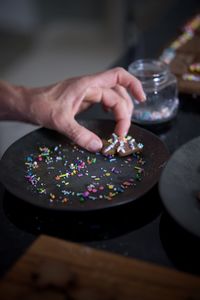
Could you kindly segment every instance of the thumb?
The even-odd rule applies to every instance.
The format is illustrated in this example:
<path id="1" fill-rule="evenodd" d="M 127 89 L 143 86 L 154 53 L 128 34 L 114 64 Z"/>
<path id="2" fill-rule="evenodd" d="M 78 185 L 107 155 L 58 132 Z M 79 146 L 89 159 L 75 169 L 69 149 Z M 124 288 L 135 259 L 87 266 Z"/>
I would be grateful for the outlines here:
<path id="1" fill-rule="evenodd" d="M 66 134 L 70 139 L 78 145 L 87 150 L 92 152 L 96 152 L 100 150 L 102 147 L 102 142 L 100 138 L 95 134 L 83 126 L 81 126 L 75 119 L 71 119 L 73 120 L 70 120 L 70 125 L 67 127 Z"/>

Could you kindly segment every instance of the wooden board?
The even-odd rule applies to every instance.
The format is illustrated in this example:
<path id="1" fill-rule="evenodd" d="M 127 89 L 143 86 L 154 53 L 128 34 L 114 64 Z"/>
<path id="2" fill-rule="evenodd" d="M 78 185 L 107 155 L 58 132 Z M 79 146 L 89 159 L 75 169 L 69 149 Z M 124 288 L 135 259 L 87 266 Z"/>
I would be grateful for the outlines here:
<path id="1" fill-rule="evenodd" d="M 177 50 L 175 58 L 171 61 L 170 66 L 171 71 L 175 74 L 178 80 L 178 88 L 180 92 L 191 94 L 195 94 L 200 95 L 200 82 L 191 81 L 185 80 L 182 79 L 182 75 L 185 73 L 189 73 L 189 66 L 194 63 L 200 62 L 200 34 L 197 34 L 190 40 L 185 44 Z"/>
<path id="2" fill-rule="evenodd" d="M 192 94 L 197 98 L 196 96 L 200 95 L 200 83 L 199 79 L 200 77 L 200 73 L 197 67 L 200 63 L 200 14 L 196 14 L 190 19 L 182 26 L 180 34 L 168 45 L 164 49 L 159 58 L 160 59 L 169 65 L 171 72 L 177 77 L 178 85 L 178 91 L 183 93 Z"/>
<path id="3" fill-rule="evenodd" d="M 41 235 L 25 254 L 7 274 L 0 284 L 0 299 L 3 300 L 7 299 L 11 300 L 18 299 L 22 300 L 47 299 L 65 300 L 68 299 L 94 300 L 135 299 L 160 299 L 165 300 L 191 299 L 195 300 L 200 299 L 200 277 L 198 277 L 164 268 L 147 263 L 100 251 L 95 250 L 88 247 Z"/>

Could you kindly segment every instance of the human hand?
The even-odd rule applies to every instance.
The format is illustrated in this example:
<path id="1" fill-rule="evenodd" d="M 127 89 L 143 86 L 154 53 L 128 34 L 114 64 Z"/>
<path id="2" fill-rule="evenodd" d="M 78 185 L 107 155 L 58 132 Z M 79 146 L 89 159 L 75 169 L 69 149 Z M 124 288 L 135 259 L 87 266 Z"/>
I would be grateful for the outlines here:
<path id="1" fill-rule="evenodd" d="M 26 89 L 25 96 L 29 102 L 26 111 L 26 118 L 31 122 L 56 130 L 61 133 L 66 135 L 78 145 L 90 151 L 97 151 L 101 149 L 102 145 L 101 139 L 94 133 L 82 126 L 75 120 L 75 116 L 80 112 L 85 110 L 95 103 L 101 103 L 106 110 L 111 110 L 114 114 L 116 122 L 115 133 L 121 137 L 127 134 L 131 123 L 131 119 L 133 108 L 133 103 L 128 93 L 128 90 L 137 100 L 142 101 L 146 99 L 140 82 L 134 77 L 122 68 L 115 68 L 110 70 L 97 74 L 69 79 L 46 87 Z"/>

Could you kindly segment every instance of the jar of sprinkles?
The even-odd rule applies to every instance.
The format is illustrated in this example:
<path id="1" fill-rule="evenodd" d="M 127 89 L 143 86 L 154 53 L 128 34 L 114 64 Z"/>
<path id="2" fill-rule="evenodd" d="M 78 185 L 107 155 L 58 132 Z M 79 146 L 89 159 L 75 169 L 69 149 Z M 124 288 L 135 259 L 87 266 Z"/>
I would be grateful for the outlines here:
<path id="1" fill-rule="evenodd" d="M 134 110 L 132 118 L 133 121 L 140 124 L 154 124 L 163 123 L 168 121 L 175 117 L 179 105 L 179 101 L 177 95 L 177 82 L 176 78 L 170 71 L 168 65 L 163 62 L 158 60 L 148 59 L 141 59 L 135 61 L 129 65 L 128 70 L 129 72 L 141 81 L 144 91 L 146 95 L 146 101 L 141 103 L 137 99 L 133 98 L 134 106 Z"/>

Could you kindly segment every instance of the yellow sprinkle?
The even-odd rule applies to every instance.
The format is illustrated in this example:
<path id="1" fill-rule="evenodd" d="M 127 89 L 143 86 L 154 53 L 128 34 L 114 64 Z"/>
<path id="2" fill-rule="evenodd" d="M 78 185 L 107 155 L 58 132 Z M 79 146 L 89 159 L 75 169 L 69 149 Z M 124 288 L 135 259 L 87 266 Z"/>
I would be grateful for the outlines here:
<path id="1" fill-rule="evenodd" d="M 134 168 L 137 170 L 143 170 L 139 167 L 135 166 Z"/>
<path id="2" fill-rule="evenodd" d="M 108 185 L 108 186 L 109 189 L 113 189 L 114 186 L 112 185 Z"/>
<path id="3" fill-rule="evenodd" d="M 55 199 L 55 195 L 52 193 L 50 193 L 50 197 L 53 199 Z"/>
<path id="4" fill-rule="evenodd" d="M 58 176 L 61 178 L 67 176 L 65 175 L 67 174 L 62 174 Z"/>
<path id="5" fill-rule="evenodd" d="M 112 198 L 108 196 L 104 195 L 104 198 L 108 200 L 112 200 Z"/>
<path id="6" fill-rule="evenodd" d="M 116 193 L 109 192 L 109 197 L 113 197 L 117 194 Z"/>
<path id="7" fill-rule="evenodd" d="M 110 173 L 106 173 L 105 176 L 110 176 Z"/>

